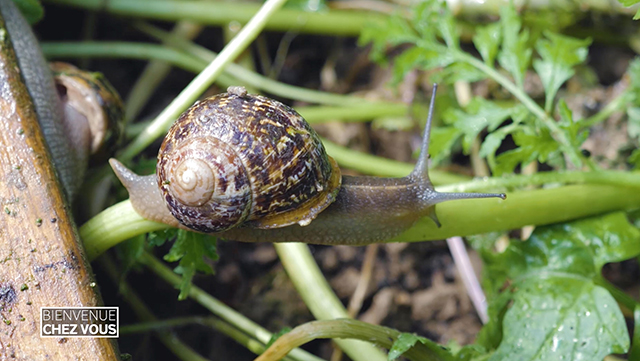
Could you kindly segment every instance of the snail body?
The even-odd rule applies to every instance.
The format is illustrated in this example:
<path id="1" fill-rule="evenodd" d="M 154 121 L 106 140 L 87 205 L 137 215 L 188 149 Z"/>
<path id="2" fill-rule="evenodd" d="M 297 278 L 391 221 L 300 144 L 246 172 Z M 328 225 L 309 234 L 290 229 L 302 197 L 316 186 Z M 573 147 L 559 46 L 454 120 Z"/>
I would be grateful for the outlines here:
<path id="1" fill-rule="evenodd" d="M 426 127 L 420 156 L 413 172 L 404 178 L 388 178 L 340 176 L 339 169 L 325 151 L 317 135 L 298 113 L 283 104 L 265 97 L 247 94 L 242 87 L 230 87 L 228 92 L 200 101 L 183 113 L 170 130 L 161 147 L 156 175 L 138 176 L 113 158 L 110 162 L 116 174 L 128 190 L 133 207 L 142 217 L 177 227 L 208 233 L 218 233 L 222 238 L 250 242 L 303 242 L 317 244 L 367 244 L 391 238 L 412 226 L 419 219 L 428 215 L 438 224 L 434 204 L 450 200 L 495 197 L 505 198 L 505 194 L 463 193 L 441 193 L 434 190 L 428 176 L 428 143 L 435 96 L 432 97 L 429 119 Z M 235 201 L 241 198 L 250 202 L 241 206 L 235 203 L 231 210 L 233 220 L 227 222 L 228 210 L 213 210 L 204 202 L 217 197 Z M 182 199 L 178 191 L 169 189 L 182 177 L 187 188 L 197 190 Z M 225 198 L 228 187 L 239 191 L 247 186 L 253 191 L 237 193 L 248 196 Z M 232 170 L 230 178 L 210 170 L 225 168 Z M 223 182 L 227 188 L 220 192 L 209 185 Z M 219 158 L 221 162 L 203 166 L 206 161 Z M 205 218 L 207 226 L 195 224 Z M 243 171 L 252 186 L 244 182 Z M 183 145 L 185 152 L 174 155 Z M 167 159 L 174 159 L 170 168 Z M 194 173 L 204 169 L 198 177 Z M 231 151 L 235 153 L 224 161 Z M 267 141 L 263 147 L 262 138 Z M 234 184 L 232 180 L 242 180 Z"/>

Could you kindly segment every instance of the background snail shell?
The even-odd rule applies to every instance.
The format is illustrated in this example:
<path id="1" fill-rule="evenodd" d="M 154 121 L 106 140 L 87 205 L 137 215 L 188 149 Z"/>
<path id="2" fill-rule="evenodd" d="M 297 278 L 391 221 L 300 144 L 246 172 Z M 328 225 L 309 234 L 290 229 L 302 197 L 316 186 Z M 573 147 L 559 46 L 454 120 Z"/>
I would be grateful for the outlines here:
<path id="1" fill-rule="evenodd" d="M 82 70 L 70 64 L 62 62 L 53 62 L 48 65 L 53 73 L 57 92 L 62 106 L 66 133 L 71 144 L 82 152 L 85 157 L 90 155 L 93 161 L 105 161 L 115 150 L 124 135 L 124 106 L 117 92 L 104 76 L 100 73 Z"/>
<path id="2" fill-rule="evenodd" d="M 255 228 L 278 228 L 296 223 L 307 224 L 335 200 L 341 181 L 340 171 L 335 161 L 328 156 L 317 134 L 297 112 L 281 103 L 258 95 L 249 95 L 243 87 L 230 87 L 228 92 L 200 101 L 183 113 L 170 129 L 162 144 L 158 157 L 157 182 L 172 215 L 184 226 L 202 232 L 219 232 L 246 223 Z"/>

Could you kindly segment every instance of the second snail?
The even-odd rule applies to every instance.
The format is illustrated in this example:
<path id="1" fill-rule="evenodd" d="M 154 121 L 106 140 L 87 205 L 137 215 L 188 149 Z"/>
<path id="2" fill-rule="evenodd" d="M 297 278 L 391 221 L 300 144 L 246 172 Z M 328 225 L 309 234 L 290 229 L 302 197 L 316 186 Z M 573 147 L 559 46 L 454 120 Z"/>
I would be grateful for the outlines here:
<path id="1" fill-rule="evenodd" d="M 505 194 L 473 193 L 441 193 L 434 190 L 428 175 L 428 146 L 436 89 L 435 84 L 420 155 L 412 174 L 402 178 L 385 178 L 361 176 L 342 176 L 336 163 L 326 152 L 317 134 L 295 110 L 277 101 L 263 96 L 248 94 L 243 87 L 230 87 L 227 92 L 200 101 L 183 113 L 170 129 L 161 146 L 156 175 L 138 176 L 113 158 L 110 162 L 115 172 L 129 192 L 133 208 L 144 218 L 177 227 L 207 233 L 219 233 L 221 238 L 251 242 L 302 242 L 316 244 L 364 245 L 394 237 L 412 226 L 419 219 L 427 215 L 438 224 L 434 205 L 451 200 L 496 197 L 504 199 Z"/>

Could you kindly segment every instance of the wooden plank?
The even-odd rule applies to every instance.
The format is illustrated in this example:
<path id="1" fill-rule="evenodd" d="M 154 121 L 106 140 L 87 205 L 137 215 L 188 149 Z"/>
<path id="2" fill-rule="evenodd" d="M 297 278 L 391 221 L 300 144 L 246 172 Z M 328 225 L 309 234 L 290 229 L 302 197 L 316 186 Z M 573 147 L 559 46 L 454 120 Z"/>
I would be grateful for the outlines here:
<path id="1" fill-rule="evenodd" d="M 22 360 L 119 360 L 117 344 L 111 339 L 83 338 L 40 338 L 40 308 L 44 306 L 95 306 L 102 303 L 97 293 L 90 266 L 86 259 L 74 224 L 55 173 L 40 129 L 32 102 L 22 81 L 8 34 L 5 30 L 4 23 L 0 18 L 0 358 Z"/>

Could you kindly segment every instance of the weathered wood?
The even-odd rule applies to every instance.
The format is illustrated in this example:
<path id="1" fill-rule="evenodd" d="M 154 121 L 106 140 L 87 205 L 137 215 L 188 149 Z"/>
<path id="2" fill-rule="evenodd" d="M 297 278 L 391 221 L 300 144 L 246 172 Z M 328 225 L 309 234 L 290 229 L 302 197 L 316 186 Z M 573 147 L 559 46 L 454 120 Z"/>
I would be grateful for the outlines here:
<path id="1" fill-rule="evenodd" d="M 0 319 L 0 358 L 22 360 L 119 360 L 117 344 L 110 339 L 82 338 L 40 338 L 40 308 L 44 306 L 96 306 L 102 302 L 96 292 L 93 276 L 54 170 L 40 129 L 32 102 L 22 81 L 8 34 L 4 27 L 4 22 L 0 19 Z"/>

